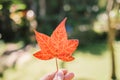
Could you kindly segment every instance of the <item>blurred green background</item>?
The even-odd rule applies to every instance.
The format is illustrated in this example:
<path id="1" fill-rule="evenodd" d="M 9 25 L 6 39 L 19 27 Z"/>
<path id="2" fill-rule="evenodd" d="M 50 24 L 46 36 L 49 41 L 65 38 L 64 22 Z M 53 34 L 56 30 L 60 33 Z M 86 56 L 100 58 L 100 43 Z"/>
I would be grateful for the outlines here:
<path id="1" fill-rule="evenodd" d="M 77 50 L 75 51 L 73 55 L 76 59 L 74 61 L 70 62 L 63 62 L 59 60 L 59 68 L 65 68 L 69 70 L 70 71 L 75 73 L 75 77 L 74 80 L 110 80 L 112 71 L 111 52 L 109 49 L 108 40 L 109 27 L 107 26 L 111 25 L 111 26 L 114 31 L 113 36 L 114 37 L 113 44 L 116 64 L 116 75 L 119 80 L 120 78 L 120 69 L 117 67 L 120 67 L 120 48 L 119 50 L 120 44 L 120 11 L 119 6 L 120 0 L 114 1 L 113 5 L 107 6 L 108 1 L 112 2 L 112 0 L 99 0 L 0 0 L 0 80 L 39 80 L 40 77 L 50 72 L 56 71 L 55 63 L 54 59 L 47 61 L 38 60 L 32 56 L 35 52 L 39 50 L 38 46 L 36 42 L 33 30 L 36 29 L 36 30 L 45 34 L 50 35 L 60 22 L 66 17 L 67 17 L 66 28 L 68 35 L 69 39 L 73 38 L 78 39 L 80 43 Z M 106 12 L 106 6 L 110 10 L 108 15 Z"/>

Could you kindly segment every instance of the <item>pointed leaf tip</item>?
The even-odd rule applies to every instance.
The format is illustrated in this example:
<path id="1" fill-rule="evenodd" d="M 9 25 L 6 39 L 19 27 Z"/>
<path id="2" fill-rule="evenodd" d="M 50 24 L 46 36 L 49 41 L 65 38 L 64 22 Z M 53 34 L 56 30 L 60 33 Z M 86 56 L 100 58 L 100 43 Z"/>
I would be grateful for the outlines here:
<path id="1" fill-rule="evenodd" d="M 63 21 L 65 23 L 67 19 L 67 17 L 66 17 L 62 20 L 61 24 Z"/>

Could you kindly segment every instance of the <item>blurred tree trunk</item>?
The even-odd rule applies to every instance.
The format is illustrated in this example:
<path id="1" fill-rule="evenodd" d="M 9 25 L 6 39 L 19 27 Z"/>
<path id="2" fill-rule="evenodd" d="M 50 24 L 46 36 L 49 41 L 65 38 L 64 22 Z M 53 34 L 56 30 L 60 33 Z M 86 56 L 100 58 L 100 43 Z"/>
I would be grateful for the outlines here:
<path id="1" fill-rule="evenodd" d="M 115 56 L 114 47 L 115 33 L 115 28 L 114 30 L 110 24 L 111 23 L 110 18 L 110 17 L 109 13 L 107 13 L 108 17 L 108 24 L 109 28 L 108 37 L 108 43 L 111 54 L 112 66 L 112 79 L 115 80 L 117 79 L 116 74 L 115 61 Z"/>
<path id="2" fill-rule="evenodd" d="M 44 18 L 46 15 L 46 0 L 39 0 L 40 9 L 39 14 L 41 18 Z"/>
<path id="3" fill-rule="evenodd" d="M 115 29 L 116 25 L 113 25 L 110 18 L 110 11 L 112 10 L 114 2 L 114 0 L 108 0 L 107 9 L 108 23 L 108 43 L 111 54 L 112 68 L 112 72 L 111 79 L 113 80 L 117 80 L 116 71 L 116 65 L 115 67 L 116 63 L 115 65 L 116 60 L 115 62 L 115 56 L 114 45 L 116 30 Z"/>

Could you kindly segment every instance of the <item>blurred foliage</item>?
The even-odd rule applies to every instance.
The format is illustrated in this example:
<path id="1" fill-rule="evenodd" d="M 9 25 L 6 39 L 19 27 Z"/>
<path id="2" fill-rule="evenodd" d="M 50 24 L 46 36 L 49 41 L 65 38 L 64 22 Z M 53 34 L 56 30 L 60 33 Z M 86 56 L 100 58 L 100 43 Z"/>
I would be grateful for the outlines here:
<path id="1" fill-rule="evenodd" d="M 33 29 L 37 29 L 37 30 L 46 34 L 50 35 L 52 32 L 63 18 L 65 17 L 69 18 L 68 19 L 66 23 L 66 26 L 69 37 L 70 38 L 76 38 L 80 40 L 81 44 L 81 45 L 85 45 L 94 42 L 106 40 L 107 36 L 107 31 L 108 31 L 106 8 L 106 4 L 107 0 L 63 0 L 48 0 L 50 1 L 42 0 L 0 0 L 0 37 L 3 41 L 8 42 L 17 42 L 21 40 L 25 42 L 24 43 L 25 45 L 30 44 L 35 42 L 34 33 L 33 34 Z M 116 39 L 119 40 L 119 28 L 119 23 L 120 21 L 118 17 L 119 17 L 119 12 L 116 11 L 117 7 L 115 7 L 110 13 L 112 25 L 118 25 L 116 26 L 117 32 Z"/>
<path id="2" fill-rule="evenodd" d="M 7 42 L 14 41 L 24 40 L 25 45 L 30 43 L 34 43 L 34 38 L 33 29 L 37 29 L 37 30 L 46 34 L 50 35 L 51 33 L 62 19 L 65 17 L 69 18 L 68 19 L 66 25 L 66 26 L 70 25 L 68 26 L 72 29 L 68 34 L 70 38 L 75 37 L 79 39 L 80 39 L 81 43 L 85 44 L 86 42 L 88 43 L 95 40 L 97 37 L 99 41 L 99 37 L 104 36 L 101 38 L 105 38 L 105 34 L 101 35 L 97 34 L 93 29 L 94 23 L 94 21 L 96 21 L 98 15 L 104 12 L 105 12 L 106 2 L 106 0 L 65 0 L 47 0 L 49 1 L 43 0 L 0 0 L 0 27 L 1 25 L 0 29 L 1 39 Z M 30 11 L 31 9 L 31 13 Z M 86 26 L 83 26 L 84 25 Z"/>

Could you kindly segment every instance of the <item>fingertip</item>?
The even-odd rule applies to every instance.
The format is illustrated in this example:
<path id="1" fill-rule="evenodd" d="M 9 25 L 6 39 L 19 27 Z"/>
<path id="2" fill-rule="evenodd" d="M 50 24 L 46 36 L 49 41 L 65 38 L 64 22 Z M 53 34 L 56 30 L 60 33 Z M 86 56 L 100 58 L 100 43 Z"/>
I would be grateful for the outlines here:
<path id="1" fill-rule="evenodd" d="M 65 76 L 65 74 L 69 71 L 65 69 L 61 69 Z"/>
<path id="2" fill-rule="evenodd" d="M 67 73 L 64 78 L 64 80 L 72 80 L 74 77 L 75 76 L 74 73 L 70 72 L 72 73 Z"/>
<path id="3" fill-rule="evenodd" d="M 64 74 L 62 70 L 59 70 L 55 75 L 54 79 L 52 80 L 63 80 L 64 78 Z"/>

